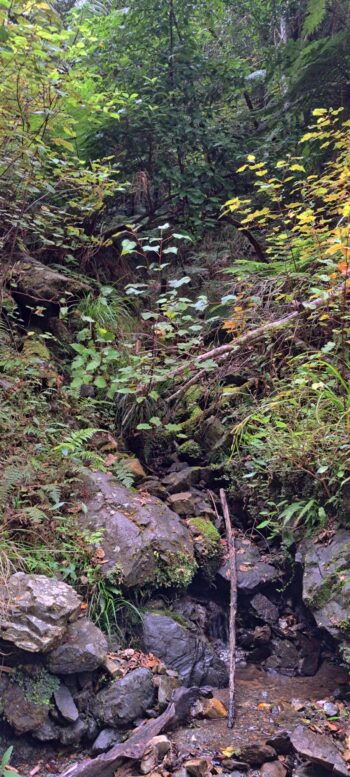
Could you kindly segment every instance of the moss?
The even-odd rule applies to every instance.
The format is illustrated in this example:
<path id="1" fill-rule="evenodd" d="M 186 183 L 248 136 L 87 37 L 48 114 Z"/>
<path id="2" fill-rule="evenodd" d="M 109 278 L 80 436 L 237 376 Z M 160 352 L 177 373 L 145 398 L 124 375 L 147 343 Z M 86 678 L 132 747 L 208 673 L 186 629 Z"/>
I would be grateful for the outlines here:
<path id="1" fill-rule="evenodd" d="M 335 575 L 329 575 L 323 582 L 314 592 L 310 597 L 308 603 L 311 608 L 316 609 L 321 609 L 338 594 L 341 592 L 343 585 Z"/>
<path id="2" fill-rule="evenodd" d="M 185 617 L 177 613 L 175 613 L 171 610 L 165 608 L 163 609 L 152 609 L 148 611 L 153 615 L 165 616 L 170 618 L 174 621 L 180 625 L 185 628 L 189 628 L 190 626 L 189 622 L 187 621 Z"/>
<path id="3" fill-rule="evenodd" d="M 23 689 L 24 697 L 27 701 L 40 706 L 49 706 L 54 691 L 58 689 L 60 682 L 57 677 L 52 675 L 44 669 L 40 668 L 31 675 L 19 668 L 11 678 L 10 676 L 10 681 Z"/>
<path id="4" fill-rule="evenodd" d="M 187 440 L 180 445 L 178 449 L 178 454 L 186 458 L 190 461 L 197 461 L 201 459 L 202 453 L 201 448 L 198 443 L 191 439 Z"/>
<path id="5" fill-rule="evenodd" d="M 212 522 L 206 518 L 196 517 L 188 520 L 190 528 L 195 536 L 195 551 L 199 564 L 208 580 L 212 580 L 219 566 L 221 558 L 221 551 L 220 534 Z"/>
<path id="6" fill-rule="evenodd" d="M 191 582 L 198 567 L 196 560 L 191 556 L 187 554 L 179 552 L 179 553 L 168 554 L 166 558 L 162 558 L 159 553 L 155 550 L 156 567 L 154 579 L 154 583 L 156 587 L 187 587 Z"/>

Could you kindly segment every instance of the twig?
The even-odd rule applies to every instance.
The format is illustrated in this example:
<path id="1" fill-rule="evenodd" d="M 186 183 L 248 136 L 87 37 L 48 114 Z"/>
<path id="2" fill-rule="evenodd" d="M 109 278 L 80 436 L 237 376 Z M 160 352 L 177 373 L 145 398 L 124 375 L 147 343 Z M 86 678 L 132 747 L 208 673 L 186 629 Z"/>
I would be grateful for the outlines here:
<path id="1" fill-rule="evenodd" d="M 236 623 L 237 601 L 237 582 L 236 561 L 235 540 L 230 519 L 228 503 L 224 489 L 220 489 L 220 498 L 225 522 L 229 556 L 230 582 L 230 599 L 229 622 L 229 693 L 228 716 L 228 728 L 233 728 L 235 713 L 235 670 L 236 648 Z"/>

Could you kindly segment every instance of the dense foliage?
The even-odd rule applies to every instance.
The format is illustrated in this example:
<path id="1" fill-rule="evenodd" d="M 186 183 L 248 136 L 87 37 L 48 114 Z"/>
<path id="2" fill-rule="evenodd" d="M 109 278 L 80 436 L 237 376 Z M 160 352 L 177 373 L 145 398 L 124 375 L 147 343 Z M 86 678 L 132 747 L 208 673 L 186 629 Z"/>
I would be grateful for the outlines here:
<path id="1" fill-rule="evenodd" d="M 0 374 L 2 442 L 0 573 L 6 575 L 15 567 L 64 576 L 87 593 L 97 620 L 109 609 L 116 617 L 118 580 L 102 581 L 96 549 L 99 536 L 78 533 L 74 517 L 83 500 L 79 478 L 85 466 L 109 470 L 130 488 L 135 482 L 129 455 L 136 452 L 144 464 L 160 469 L 174 450 L 182 460 L 211 466 L 213 485 L 225 483 L 240 506 L 242 520 L 288 542 L 299 532 L 346 517 L 349 476 L 349 322 L 347 290 L 349 255 L 349 42 L 348 3 L 292 0 L 132 0 L 122 10 L 112 2 L 60 3 L 0 0 L 0 45 L 2 72 L 0 87 L 0 233 L 1 265 Z M 66 288 L 47 294 L 32 286 L 35 268 L 44 279 L 47 267 L 65 279 Z M 96 436 L 102 430 L 118 438 L 118 454 L 96 448 Z"/>

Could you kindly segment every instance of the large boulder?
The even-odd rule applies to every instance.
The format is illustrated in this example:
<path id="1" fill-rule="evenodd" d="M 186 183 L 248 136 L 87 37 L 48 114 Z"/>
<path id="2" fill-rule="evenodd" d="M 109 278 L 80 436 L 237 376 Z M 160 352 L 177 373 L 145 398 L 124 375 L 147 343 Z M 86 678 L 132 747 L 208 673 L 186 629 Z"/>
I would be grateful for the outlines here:
<path id="1" fill-rule="evenodd" d="M 54 673 L 65 675 L 78 672 L 93 671 L 103 664 L 108 651 L 108 645 L 106 637 L 99 628 L 86 618 L 83 618 L 69 625 L 60 644 L 53 650 L 47 654 L 46 663 L 49 669 Z"/>
<path id="2" fill-rule="evenodd" d="M 278 571 L 270 562 L 269 558 L 261 555 L 257 547 L 252 543 L 250 539 L 244 536 L 236 536 L 236 550 L 237 587 L 243 593 L 251 593 L 256 591 L 264 585 L 278 578 Z M 229 581 L 230 577 L 229 562 L 227 561 L 219 570 L 219 575 Z"/>
<path id="3" fill-rule="evenodd" d="M 23 304 L 33 306 L 39 306 L 45 309 L 49 308 L 53 313 L 53 309 L 56 305 L 58 310 L 62 298 L 66 294 L 70 301 L 79 297 L 84 293 L 88 292 L 90 288 L 87 284 L 53 268 L 45 265 L 37 260 L 30 257 L 27 257 L 14 264 L 11 271 L 11 290 L 14 297 L 17 301 Z"/>
<path id="4" fill-rule="evenodd" d="M 331 542 L 327 544 L 317 544 L 314 539 L 305 541 L 300 548 L 304 564 L 303 587 L 303 600 L 313 613 L 318 626 L 325 629 L 334 637 L 341 640 L 349 638 L 350 634 L 350 532 L 340 528 L 335 534 Z"/>
<path id="5" fill-rule="evenodd" d="M 146 710 L 151 707 L 154 700 L 155 694 L 152 672 L 145 668 L 139 668 L 132 671 L 121 679 L 114 680 L 105 688 L 98 693 L 93 703 L 92 712 L 95 718 L 105 725 L 118 728 L 127 726 L 137 718 L 145 714 Z"/>
<path id="6" fill-rule="evenodd" d="M 226 665 L 216 655 L 213 649 L 204 637 L 197 636 L 196 632 L 192 631 L 168 615 L 149 613 L 143 618 L 143 640 L 145 649 L 159 657 L 165 664 L 178 672 L 185 686 L 195 685 L 199 686 L 207 684 L 218 687 L 227 686 L 228 678 Z"/>
<path id="7" fill-rule="evenodd" d="M 105 562 L 101 568 L 107 575 L 112 570 L 118 573 L 124 585 L 130 587 L 155 583 L 161 585 L 185 585 L 190 582 L 196 568 L 191 535 L 187 527 L 174 512 L 158 499 L 153 497 L 144 497 L 122 486 L 114 477 L 107 473 L 94 472 L 87 475 L 85 484 L 89 495 L 85 499 L 86 511 L 80 515 L 80 524 L 82 528 L 94 531 L 103 530 L 101 545 L 105 555 Z"/>
<path id="8" fill-rule="evenodd" d="M 299 755 L 307 759 L 321 767 L 325 767 L 331 774 L 340 775 L 344 777 L 350 777 L 350 770 L 343 759 L 340 751 L 330 737 L 323 734 L 316 733 L 305 727 L 298 725 L 294 730 L 290 736 L 291 742 L 294 748 Z"/>
<path id="9" fill-rule="evenodd" d="M 80 612 L 81 598 L 72 587 L 61 581 L 41 575 L 34 575 L 18 572 L 10 577 L 5 583 L 0 586 L 0 637 L 29 652 L 46 652 L 55 646 L 62 638 L 69 623 L 77 618 Z"/>

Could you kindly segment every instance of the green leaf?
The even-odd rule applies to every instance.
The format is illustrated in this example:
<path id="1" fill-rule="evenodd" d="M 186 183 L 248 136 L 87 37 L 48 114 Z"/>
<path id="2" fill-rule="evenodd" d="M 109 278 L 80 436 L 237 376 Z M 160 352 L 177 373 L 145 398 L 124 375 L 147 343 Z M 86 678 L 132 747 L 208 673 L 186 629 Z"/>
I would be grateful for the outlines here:
<path id="1" fill-rule="evenodd" d="M 105 388 L 107 385 L 107 383 L 104 377 L 102 376 L 97 376 L 94 381 L 94 385 L 99 388 Z"/>
<path id="2" fill-rule="evenodd" d="M 146 423 L 139 423 L 136 427 L 137 430 L 148 430 L 152 429 L 152 426 L 150 424 Z"/>

